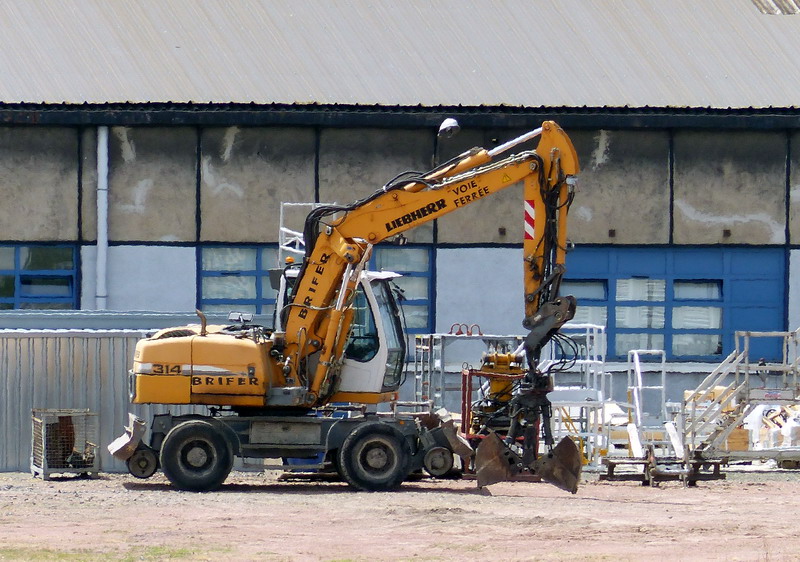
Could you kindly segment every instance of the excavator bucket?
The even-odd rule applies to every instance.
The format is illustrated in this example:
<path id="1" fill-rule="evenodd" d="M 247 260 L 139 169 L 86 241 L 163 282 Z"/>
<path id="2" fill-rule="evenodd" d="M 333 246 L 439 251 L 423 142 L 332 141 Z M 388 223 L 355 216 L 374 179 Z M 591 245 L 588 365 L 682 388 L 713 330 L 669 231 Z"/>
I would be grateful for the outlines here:
<path id="1" fill-rule="evenodd" d="M 582 466 L 581 455 L 576 445 L 569 437 L 565 437 L 551 452 L 544 455 L 530 464 L 529 469 L 543 480 L 573 494 L 577 492 Z M 520 465 L 520 459 L 494 432 L 484 438 L 475 453 L 475 463 L 477 482 L 479 488 L 503 481 L 511 480 L 521 472 Z"/>
<path id="2" fill-rule="evenodd" d="M 532 471 L 541 477 L 541 479 L 573 494 L 577 492 L 582 466 L 581 455 L 573 440 L 565 436 L 551 452 L 542 456 L 531 464 Z"/>
<path id="3" fill-rule="evenodd" d="M 495 433 L 489 433 L 480 443 L 475 453 L 475 466 L 477 482 L 479 488 L 510 479 L 519 472 L 516 461 L 516 456 Z"/>

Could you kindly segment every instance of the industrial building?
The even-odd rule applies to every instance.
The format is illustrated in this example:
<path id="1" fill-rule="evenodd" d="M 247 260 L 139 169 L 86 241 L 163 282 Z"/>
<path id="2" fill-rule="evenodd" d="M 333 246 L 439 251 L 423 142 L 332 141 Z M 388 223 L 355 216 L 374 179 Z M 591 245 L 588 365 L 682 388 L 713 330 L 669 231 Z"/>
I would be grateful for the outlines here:
<path id="1" fill-rule="evenodd" d="M 231 3 L 74 1 L 56 3 L 34 0 L 0 5 L 0 192 L 4 197 L 0 233 L 0 320 L 4 328 L 101 327 L 86 320 L 86 311 L 125 311 L 96 317 L 104 328 L 129 328 L 131 313 L 251 312 L 269 320 L 275 305 L 267 270 L 279 265 L 277 248 L 281 202 L 349 202 L 369 194 L 404 170 L 423 170 L 472 146 L 492 147 L 549 119 L 559 122 L 575 143 L 583 167 L 570 215 L 569 236 L 573 243 L 564 290 L 579 298 L 578 321 L 606 325 L 609 358 L 623 361 L 630 348 L 662 348 L 672 363 L 712 364 L 733 351 L 735 330 L 791 330 L 800 325 L 800 227 L 797 171 L 800 164 L 800 115 L 798 111 L 800 20 L 796 3 L 773 0 L 488 2 L 329 2 L 246 0 Z M 519 191 L 513 189 L 408 233 L 407 245 L 378 247 L 372 266 L 404 273 L 405 317 L 411 333 L 447 332 L 454 323 L 479 324 L 485 333 L 512 334 L 522 332 L 522 210 Z M 436 139 L 437 126 L 446 117 L 457 118 L 463 131 L 453 139 Z M 776 359 L 780 348 L 765 340 L 753 352 Z"/>

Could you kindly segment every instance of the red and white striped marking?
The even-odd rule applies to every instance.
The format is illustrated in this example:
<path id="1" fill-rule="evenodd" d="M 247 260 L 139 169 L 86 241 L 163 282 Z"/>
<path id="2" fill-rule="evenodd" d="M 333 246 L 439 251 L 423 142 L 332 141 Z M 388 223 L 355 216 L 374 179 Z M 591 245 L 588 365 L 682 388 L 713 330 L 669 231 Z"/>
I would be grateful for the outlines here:
<path id="1" fill-rule="evenodd" d="M 524 200 L 524 239 L 528 239 L 530 240 L 534 239 L 535 227 L 535 208 L 533 200 Z"/>

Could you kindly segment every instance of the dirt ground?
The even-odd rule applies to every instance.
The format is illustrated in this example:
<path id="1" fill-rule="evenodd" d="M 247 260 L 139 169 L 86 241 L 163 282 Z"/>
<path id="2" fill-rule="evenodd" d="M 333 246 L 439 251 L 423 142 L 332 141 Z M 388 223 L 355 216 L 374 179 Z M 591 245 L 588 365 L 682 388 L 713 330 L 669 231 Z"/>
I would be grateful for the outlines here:
<path id="1" fill-rule="evenodd" d="M 697 488 L 685 488 L 678 482 L 666 482 L 653 489 L 633 482 L 601 482 L 590 473 L 575 496 L 543 483 L 520 482 L 495 484 L 482 494 L 471 480 L 424 480 L 404 483 L 400 491 L 383 493 L 356 492 L 339 482 L 281 481 L 278 472 L 234 472 L 219 491 L 207 493 L 179 492 L 159 474 L 146 481 L 119 474 L 103 474 L 97 479 L 66 477 L 45 481 L 24 473 L 0 473 L 0 560 L 417 560 L 800 560 L 800 471 L 729 472 L 727 481 L 701 482 Z"/>

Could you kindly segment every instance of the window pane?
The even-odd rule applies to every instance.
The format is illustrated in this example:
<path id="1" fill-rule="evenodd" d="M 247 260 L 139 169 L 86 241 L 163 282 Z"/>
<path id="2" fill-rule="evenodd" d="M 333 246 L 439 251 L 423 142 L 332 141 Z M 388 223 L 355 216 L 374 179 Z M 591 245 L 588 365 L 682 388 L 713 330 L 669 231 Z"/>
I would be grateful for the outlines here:
<path id="1" fill-rule="evenodd" d="M 350 335 L 345 353 L 348 358 L 363 362 L 371 360 L 377 353 L 379 346 L 378 332 L 374 317 L 363 290 L 359 287 L 356 293 L 353 305 L 354 314 L 352 322 Z"/>
<path id="2" fill-rule="evenodd" d="M 674 290 L 674 298 L 680 300 L 720 300 L 722 295 L 721 286 L 721 281 L 675 281 L 673 286 Z"/>
<path id="3" fill-rule="evenodd" d="M 640 307 L 616 307 L 615 311 L 616 315 L 616 328 L 646 328 L 663 329 L 665 324 L 664 317 L 665 311 L 664 307 L 646 306 Z"/>
<path id="4" fill-rule="evenodd" d="M 591 324 L 605 326 L 607 321 L 607 308 L 603 306 L 585 306 L 580 304 L 579 301 L 574 318 L 569 322 L 573 324 Z"/>
<path id="5" fill-rule="evenodd" d="M 14 269 L 14 247 L 0 247 L 0 269 L 10 270 Z"/>
<path id="6" fill-rule="evenodd" d="M 377 251 L 375 258 L 376 268 L 382 270 L 401 272 L 407 271 L 414 272 L 427 272 L 429 269 L 429 253 L 427 249 L 423 248 L 382 248 Z"/>
<path id="7" fill-rule="evenodd" d="M 0 297 L 8 297 L 6 298 L 14 297 L 14 293 L 15 289 L 14 284 L 15 277 L 12 275 L 0 275 Z"/>
<path id="8" fill-rule="evenodd" d="M 606 293 L 606 281 L 563 281 L 560 290 L 560 295 L 570 295 L 575 296 L 578 300 L 583 299 L 604 300 L 607 298 Z"/>
<path id="9" fill-rule="evenodd" d="M 256 270 L 256 248 L 240 248 L 232 247 L 230 248 L 204 248 L 202 254 L 202 260 L 203 270 L 210 271 L 229 271 Z"/>
<path id="10" fill-rule="evenodd" d="M 616 297 L 618 301 L 642 300 L 645 301 L 665 301 L 665 280 L 649 279 L 631 278 L 633 279 L 621 279 L 617 280 L 616 289 Z"/>
<path id="11" fill-rule="evenodd" d="M 721 336 L 717 334 L 674 334 L 672 340 L 672 354 L 678 356 L 707 355 L 722 355 L 722 345 Z"/>
<path id="12" fill-rule="evenodd" d="M 255 277 L 251 276 L 221 276 L 219 277 L 204 277 L 202 283 L 203 299 L 256 299 L 256 290 Z"/>
<path id="13" fill-rule="evenodd" d="M 261 312 L 260 314 L 270 320 L 270 323 L 274 317 L 275 309 L 275 304 L 262 304 L 261 308 Z"/>
<path id="14" fill-rule="evenodd" d="M 33 246 L 33 247 L 20 247 L 20 260 L 21 268 L 25 270 L 48 270 L 69 269 L 73 269 L 73 252 L 72 248 L 57 247 L 44 247 Z"/>
<path id="15" fill-rule="evenodd" d="M 402 305 L 402 312 L 405 319 L 406 328 L 411 329 L 428 329 L 428 306 L 412 305 Z"/>
<path id="16" fill-rule="evenodd" d="M 11 303 L 0 303 L 0 310 L 9 310 L 13 309 L 13 304 Z"/>
<path id="17" fill-rule="evenodd" d="M 405 277 L 396 278 L 392 281 L 403 291 L 404 298 L 409 300 L 418 299 L 428 299 L 428 278 L 424 277 Z"/>
<path id="18" fill-rule="evenodd" d="M 616 355 L 626 355 L 629 351 L 637 349 L 660 350 L 664 350 L 664 338 L 663 334 L 636 333 L 634 334 L 621 334 L 617 333 L 616 340 L 615 351 Z"/>
<path id="19" fill-rule="evenodd" d="M 262 252 L 261 259 L 261 267 L 266 270 L 272 268 L 281 267 L 285 264 L 279 264 L 278 259 L 278 248 L 264 248 L 260 251 Z"/>
<path id="20" fill-rule="evenodd" d="M 719 307 L 691 307 L 686 306 L 673 308 L 672 328 L 681 329 L 720 329 L 722 325 L 722 309 Z"/>
<path id="21" fill-rule="evenodd" d="M 271 300 L 277 298 L 278 291 L 272 288 L 270 279 L 268 275 L 263 275 L 261 278 L 261 293 L 262 299 L 267 299 Z"/>
<path id="22" fill-rule="evenodd" d="M 55 297 L 70 297 L 72 293 L 71 279 L 64 277 L 40 277 L 22 276 L 20 280 L 20 292 L 22 297 L 36 297 L 40 296 Z"/>
<path id="23" fill-rule="evenodd" d="M 26 302 L 20 304 L 20 309 L 29 310 L 72 310 L 72 304 L 63 302 Z"/>

